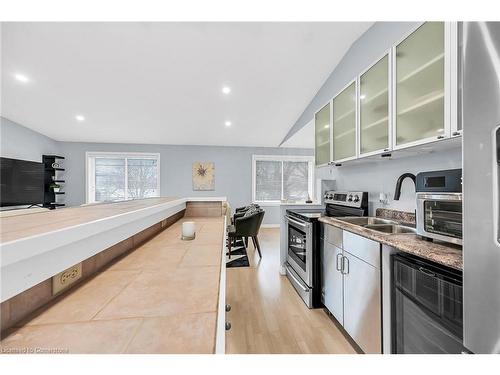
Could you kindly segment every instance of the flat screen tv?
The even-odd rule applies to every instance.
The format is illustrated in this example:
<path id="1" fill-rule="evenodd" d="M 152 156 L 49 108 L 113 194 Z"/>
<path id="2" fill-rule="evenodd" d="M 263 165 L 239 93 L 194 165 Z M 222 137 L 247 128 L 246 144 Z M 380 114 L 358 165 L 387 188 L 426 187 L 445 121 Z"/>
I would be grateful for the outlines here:
<path id="1" fill-rule="evenodd" d="M 42 204 L 44 200 L 44 163 L 29 161 L 0 157 L 0 207 L 25 205 Z"/>

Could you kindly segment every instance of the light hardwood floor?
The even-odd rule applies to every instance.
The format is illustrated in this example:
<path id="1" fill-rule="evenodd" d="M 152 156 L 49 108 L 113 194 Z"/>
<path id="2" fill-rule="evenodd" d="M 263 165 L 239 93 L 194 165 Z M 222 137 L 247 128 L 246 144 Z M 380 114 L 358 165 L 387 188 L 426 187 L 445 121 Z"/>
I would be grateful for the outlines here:
<path id="1" fill-rule="evenodd" d="M 258 255 L 251 244 L 248 253 L 251 267 L 227 268 L 227 291 L 226 300 L 232 307 L 226 319 L 232 323 L 232 329 L 226 333 L 226 352 L 231 354 L 262 353 L 328 353 L 351 354 L 357 352 L 332 320 L 322 309 L 308 309 L 285 277 L 279 274 L 279 228 L 267 228 L 261 230 L 259 236 L 263 257 L 260 261 Z"/>

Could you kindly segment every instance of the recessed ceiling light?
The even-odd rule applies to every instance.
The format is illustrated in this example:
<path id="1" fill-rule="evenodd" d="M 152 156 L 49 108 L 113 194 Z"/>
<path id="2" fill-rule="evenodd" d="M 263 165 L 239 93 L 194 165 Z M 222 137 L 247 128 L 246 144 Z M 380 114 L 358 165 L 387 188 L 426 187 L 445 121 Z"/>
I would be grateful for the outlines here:
<path id="1" fill-rule="evenodd" d="M 363 100 L 366 98 L 366 95 L 360 95 L 360 99 Z"/>
<path id="2" fill-rule="evenodd" d="M 330 126 L 328 124 L 323 127 L 326 129 L 330 127 Z"/>
<path id="3" fill-rule="evenodd" d="M 29 78 L 25 75 L 19 73 L 15 73 L 17 74 L 14 74 L 15 79 L 20 82 L 25 83 L 29 82 Z"/>
<path id="4" fill-rule="evenodd" d="M 77 121 L 82 122 L 86 119 L 85 118 L 83 115 L 76 115 L 75 118 Z"/>
<path id="5" fill-rule="evenodd" d="M 231 121 L 225 121 L 225 125 L 226 127 L 230 127 L 232 125 Z"/>
<path id="6" fill-rule="evenodd" d="M 224 86 L 222 89 L 222 93 L 226 95 L 230 93 L 231 92 L 231 88 L 227 86 Z"/>

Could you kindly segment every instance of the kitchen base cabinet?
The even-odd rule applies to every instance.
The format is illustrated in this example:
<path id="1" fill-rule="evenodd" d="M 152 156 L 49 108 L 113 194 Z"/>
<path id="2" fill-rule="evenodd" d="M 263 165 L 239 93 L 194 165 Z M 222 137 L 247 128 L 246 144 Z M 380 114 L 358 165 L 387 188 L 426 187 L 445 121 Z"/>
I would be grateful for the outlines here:
<path id="1" fill-rule="evenodd" d="M 322 274 L 322 300 L 324 305 L 365 353 L 382 353 L 381 277 L 380 244 L 376 242 L 332 226 L 326 226 L 326 234 L 321 246 Z M 338 247 L 331 243 L 334 238 L 337 245 L 344 248 Z"/>
<path id="2" fill-rule="evenodd" d="M 379 269 L 344 251 L 344 262 L 347 264 L 344 268 L 344 318 L 343 324 L 344 328 L 365 353 L 381 353 L 381 290 L 380 286 L 381 274 Z"/>

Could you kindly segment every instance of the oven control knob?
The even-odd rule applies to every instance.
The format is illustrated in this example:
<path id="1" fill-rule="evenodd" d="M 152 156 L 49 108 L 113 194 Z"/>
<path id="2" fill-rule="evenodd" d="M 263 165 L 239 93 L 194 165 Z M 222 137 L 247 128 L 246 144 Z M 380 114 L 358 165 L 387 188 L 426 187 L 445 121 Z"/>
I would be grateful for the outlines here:
<path id="1" fill-rule="evenodd" d="M 354 198 L 354 202 L 359 202 L 360 199 L 358 195 L 355 195 Z"/>
<path id="2" fill-rule="evenodd" d="M 352 202 L 353 201 L 353 197 L 354 196 L 350 195 L 348 197 L 348 202 Z"/>

